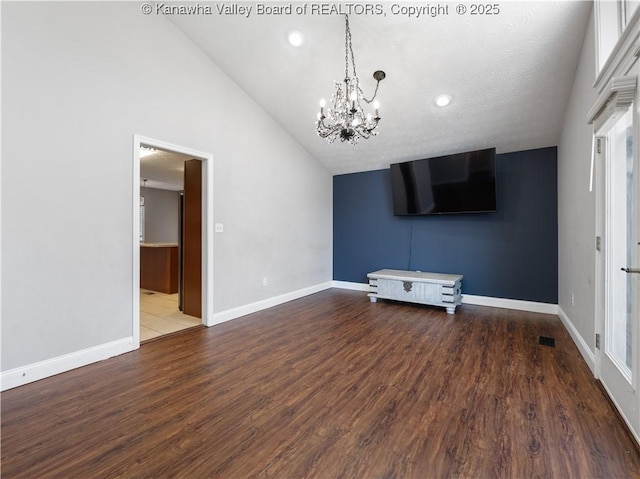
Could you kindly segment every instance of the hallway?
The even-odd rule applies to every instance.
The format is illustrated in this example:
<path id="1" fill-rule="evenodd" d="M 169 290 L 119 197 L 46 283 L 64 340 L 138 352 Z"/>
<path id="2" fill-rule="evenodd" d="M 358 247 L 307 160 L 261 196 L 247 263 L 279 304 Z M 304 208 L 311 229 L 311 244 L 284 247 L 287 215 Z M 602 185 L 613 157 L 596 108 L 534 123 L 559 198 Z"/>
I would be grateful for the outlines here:
<path id="1" fill-rule="evenodd" d="M 140 289 L 140 341 L 144 342 L 161 336 L 179 331 L 202 324 L 200 319 L 195 317 L 183 314 L 178 308 L 178 294 L 166 294 L 149 290 Z"/>

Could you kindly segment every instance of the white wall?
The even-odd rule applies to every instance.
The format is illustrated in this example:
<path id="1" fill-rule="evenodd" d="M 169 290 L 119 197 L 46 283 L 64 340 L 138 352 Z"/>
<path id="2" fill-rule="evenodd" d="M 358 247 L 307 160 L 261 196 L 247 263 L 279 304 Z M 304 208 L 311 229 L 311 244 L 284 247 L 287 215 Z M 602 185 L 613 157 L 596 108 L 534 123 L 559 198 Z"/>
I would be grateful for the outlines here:
<path id="1" fill-rule="evenodd" d="M 146 187 L 140 188 L 140 195 L 145 197 L 145 241 L 151 243 L 179 243 L 179 226 L 180 193 L 176 191 L 164 190 Z"/>
<path id="2" fill-rule="evenodd" d="M 332 277 L 332 176 L 168 21 L 160 16 L 140 14 L 139 3 L 110 2 L 2 2 L 2 170 L 2 369 L 6 371 L 132 336 L 132 236 L 133 134 L 137 134 L 214 154 L 214 221 L 224 223 L 225 232 L 214 237 L 214 313 L 330 281 Z M 261 285 L 264 276 L 269 277 L 269 287 Z"/>
<path id="3" fill-rule="evenodd" d="M 595 80 L 595 47 L 593 14 L 592 14 L 585 37 L 579 64 L 576 74 L 558 148 L 558 164 L 559 278 L 559 307 L 562 318 L 569 323 L 569 328 L 591 367 L 593 368 L 593 361 L 595 330 L 595 260 L 596 210 L 595 192 L 589 192 L 592 127 L 587 124 L 587 114 L 597 99 L 596 91 L 592 87 Z M 574 298 L 574 306 L 571 301 L 572 294 Z"/>

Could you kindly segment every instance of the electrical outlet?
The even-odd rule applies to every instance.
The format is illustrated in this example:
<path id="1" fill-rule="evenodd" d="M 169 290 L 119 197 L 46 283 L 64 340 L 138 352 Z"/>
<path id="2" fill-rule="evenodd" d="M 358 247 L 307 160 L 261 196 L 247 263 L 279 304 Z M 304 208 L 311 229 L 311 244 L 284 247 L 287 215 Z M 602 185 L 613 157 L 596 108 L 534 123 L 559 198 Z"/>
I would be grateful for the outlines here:
<path id="1" fill-rule="evenodd" d="M 575 298 L 573 292 L 571 295 L 571 305 L 574 306 L 575 306 Z"/>
<path id="2" fill-rule="evenodd" d="M 224 232 L 224 225 L 221 223 L 215 223 L 215 231 L 216 233 L 220 233 Z"/>
<path id="3" fill-rule="evenodd" d="M 268 286 L 268 279 L 267 277 L 263 277 L 263 285 L 264 287 Z"/>

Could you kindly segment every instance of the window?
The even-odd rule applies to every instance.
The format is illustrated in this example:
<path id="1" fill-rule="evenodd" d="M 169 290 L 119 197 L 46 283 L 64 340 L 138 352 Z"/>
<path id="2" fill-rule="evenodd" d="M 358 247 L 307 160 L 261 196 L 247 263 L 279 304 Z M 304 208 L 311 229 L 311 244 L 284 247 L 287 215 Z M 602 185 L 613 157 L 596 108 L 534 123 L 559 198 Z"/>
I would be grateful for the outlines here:
<path id="1" fill-rule="evenodd" d="M 622 3 L 622 20 L 623 30 L 629 24 L 630 20 L 640 4 L 640 0 L 624 0 Z"/>
<path id="2" fill-rule="evenodd" d="M 619 0 L 615 1 L 607 0 L 597 0 L 595 4 L 596 20 L 597 29 L 596 34 L 597 58 L 597 64 L 598 72 L 601 71 L 615 47 L 620 37 L 630 22 L 632 17 L 640 5 L 640 0 Z"/>

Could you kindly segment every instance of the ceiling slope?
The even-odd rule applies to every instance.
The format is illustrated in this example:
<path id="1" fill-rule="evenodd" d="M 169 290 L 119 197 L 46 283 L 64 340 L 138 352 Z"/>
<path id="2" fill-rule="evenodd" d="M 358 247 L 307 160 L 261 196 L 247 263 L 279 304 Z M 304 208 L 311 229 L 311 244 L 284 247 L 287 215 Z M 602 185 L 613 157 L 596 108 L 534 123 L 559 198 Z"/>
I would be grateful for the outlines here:
<path id="1" fill-rule="evenodd" d="M 315 121 L 321 98 L 329 99 L 334 89 L 333 82 L 344 77 L 344 17 L 340 15 L 256 15 L 255 10 L 248 16 L 218 14 L 171 17 L 171 21 L 219 66 L 285 129 L 333 174 L 338 174 L 386 168 L 390 163 L 494 146 L 500 153 L 556 145 L 592 6 L 588 1 L 543 1 L 539 2 L 501 2 L 499 15 L 460 15 L 455 12 L 455 3 L 440 2 L 449 6 L 448 15 L 412 17 L 392 13 L 390 3 L 384 3 L 384 15 L 349 15 L 357 70 L 366 95 L 371 96 L 376 85 L 371 73 L 381 68 L 388 76 L 379 86 L 380 116 L 379 135 L 354 146 L 337 142 L 330 145 L 315 134 Z M 296 49 L 286 41 L 290 30 L 302 31 L 305 43 Z M 452 96 L 451 104 L 444 108 L 435 106 L 434 98 L 443 92 Z"/>

